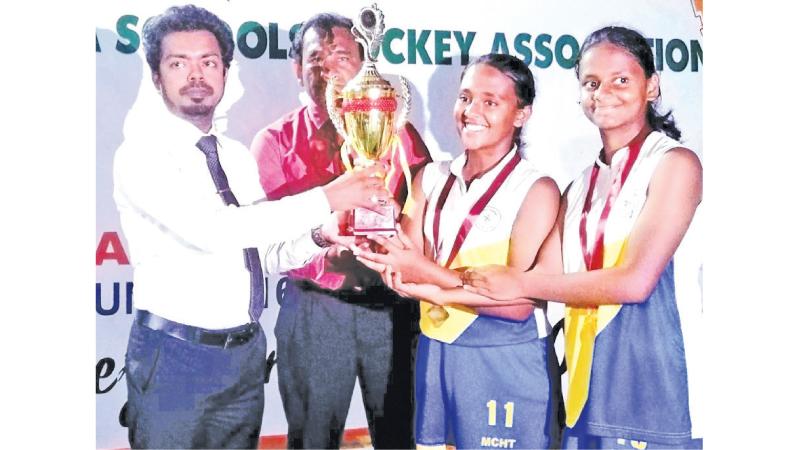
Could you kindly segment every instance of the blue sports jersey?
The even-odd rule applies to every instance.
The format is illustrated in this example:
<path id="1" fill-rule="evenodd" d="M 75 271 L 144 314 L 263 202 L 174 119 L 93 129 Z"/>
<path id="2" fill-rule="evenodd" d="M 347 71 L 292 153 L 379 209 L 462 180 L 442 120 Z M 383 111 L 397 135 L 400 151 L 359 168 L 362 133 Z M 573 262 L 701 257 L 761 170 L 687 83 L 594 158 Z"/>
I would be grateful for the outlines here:
<path id="1" fill-rule="evenodd" d="M 417 357 L 416 388 L 417 413 L 416 418 L 416 438 L 418 444 L 429 446 L 454 445 L 458 448 L 547 448 L 550 441 L 548 432 L 554 406 L 551 399 L 550 379 L 547 369 L 547 339 L 543 338 L 519 344 L 481 347 L 471 347 L 445 343 L 420 335 Z"/>
<path id="2" fill-rule="evenodd" d="M 701 266 L 696 244 L 695 230 L 700 213 L 699 209 L 679 248 L 662 273 L 654 289 L 645 301 L 639 304 L 603 305 L 597 308 L 565 308 L 565 342 L 569 380 L 566 402 L 568 427 L 597 436 L 675 445 L 685 444 L 701 436 L 701 417 L 698 412 L 697 383 L 700 375 L 699 320 L 702 308 L 701 287 Z M 668 151 L 682 145 L 659 132 L 652 132 L 644 141 L 637 159 L 609 215 L 605 230 L 603 268 L 621 264 L 628 237 L 645 203 L 650 179 L 662 156 Z M 589 182 L 591 166 L 570 187 L 564 230 L 563 254 L 565 273 L 585 271 L 578 229 Z M 593 236 L 611 181 L 627 157 L 628 149 L 624 148 L 615 153 L 610 166 L 598 160 L 600 171 L 587 222 L 587 236 Z"/>
<path id="3" fill-rule="evenodd" d="M 427 314 L 430 304 L 421 301 L 421 334 L 417 355 L 416 384 L 416 433 L 418 446 L 439 448 L 451 443 L 460 448 L 547 448 L 550 441 L 548 433 L 552 412 L 550 377 L 547 370 L 547 335 L 549 328 L 542 310 L 538 308 L 524 321 L 515 321 L 479 315 L 471 308 L 461 306 L 445 307 L 449 315 L 442 323 L 434 323 Z M 427 200 L 424 228 L 426 248 L 436 248 L 437 262 L 443 264 L 447 259 L 459 228 L 469 210 L 514 155 L 512 150 L 496 167 L 472 182 L 468 190 L 461 174 L 465 160 L 464 154 L 451 162 L 430 163 L 425 169 L 422 184 Z M 542 175 L 523 159 L 499 188 L 475 223 L 450 268 L 507 263 L 512 228 L 521 204 L 533 183 Z M 457 177 L 442 209 L 439 242 L 432 242 L 434 209 L 445 181 L 451 172 Z"/>

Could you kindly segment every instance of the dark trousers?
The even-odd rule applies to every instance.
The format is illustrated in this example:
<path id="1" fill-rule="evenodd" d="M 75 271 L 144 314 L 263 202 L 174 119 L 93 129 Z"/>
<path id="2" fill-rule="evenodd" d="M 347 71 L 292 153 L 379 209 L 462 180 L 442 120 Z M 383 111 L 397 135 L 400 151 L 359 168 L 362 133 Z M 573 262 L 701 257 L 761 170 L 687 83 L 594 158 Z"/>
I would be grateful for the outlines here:
<path id="1" fill-rule="evenodd" d="M 162 332 L 149 329 L 134 322 L 131 330 L 126 357 L 128 396 L 127 420 L 131 448 L 257 448 L 264 407 L 264 386 L 266 338 L 260 326 L 257 333 L 244 344 L 229 348 L 215 347 L 179 340 Z"/>
<path id="2" fill-rule="evenodd" d="M 418 327 L 417 303 L 399 298 L 385 287 L 374 287 L 363 293 L 336 293 L 310 288 L 306 283 L 289 281 L 286 285 L 276 328 L 279 388 L 289 428 L 288 448 L 339 448 L 356 378 L 360 385 L 373 448 L 414 448 L 413 421 L 413 357 Z"/>

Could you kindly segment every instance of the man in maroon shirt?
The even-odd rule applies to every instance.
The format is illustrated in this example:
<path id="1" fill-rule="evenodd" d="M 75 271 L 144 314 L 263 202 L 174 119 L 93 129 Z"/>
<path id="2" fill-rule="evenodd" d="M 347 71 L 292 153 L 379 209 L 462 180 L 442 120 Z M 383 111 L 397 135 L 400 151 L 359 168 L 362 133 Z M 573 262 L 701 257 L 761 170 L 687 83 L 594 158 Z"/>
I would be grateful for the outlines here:
<path id="1" fill-rule="evenodd" d="M 373 448 L 413 448 L 413 347 L 418 330 L 418 303 L 400 298 L 384 286 L 377 275 L 356 261 L 348 249 L 315 239 L 318 246 L 325 247 L 302 268 L 289 271 L 275 331 L 279 357 L 278 370 L 279 387 L 289 428 L 288 448 L 339 448 L 356 377 L 360 382 Z M 261 130 L 254 139 L 250 149 L 258 163 L 261 184 L 269 201 L 295 194 L 329 182 L 345 171 L 339 152 L 342 141 L 328 117 L 325 102 L 325 90 L 329 79 L 334 78 L 340 87 L 354 77 L 362 66 L 363 51 L 350 32 L 352 21 L 336 14 L 319 14 L 306 21 L 296 34 L 292 47 L 293 67 L 311 102 Z M 401 146 L 413 174 L 431 160 L 428 150 L 415 129 L 409 123 L 399 135 Z M 397 151 L 391 162 L 395 169 L 389 172 L 389 189 L 402 206 L 408 191 Z M 267 258 L 267 270 L 273 272 L 286 270 L 280 264 L 293 258 L 291 243 L 275 248 Z"/>

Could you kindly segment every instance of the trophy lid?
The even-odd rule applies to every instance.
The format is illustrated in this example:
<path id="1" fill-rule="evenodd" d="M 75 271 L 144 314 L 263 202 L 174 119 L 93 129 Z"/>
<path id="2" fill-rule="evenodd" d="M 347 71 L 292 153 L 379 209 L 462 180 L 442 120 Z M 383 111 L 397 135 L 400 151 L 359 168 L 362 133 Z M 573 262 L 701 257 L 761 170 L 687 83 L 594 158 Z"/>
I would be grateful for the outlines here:
<path id="1" fill-rule="evenodd" d="M 346 84 L 341 94 L 346 98 L 355 98 L 365 96 L 374 96 L 368 94 L 371 92 L 381 92 L 375 96 L 387 96 L 394 95 L 394 89 L 389 82 L 380 75 L 376 68 L 374 63 L 370 62 L 365 62 L 358 74 Z"/>

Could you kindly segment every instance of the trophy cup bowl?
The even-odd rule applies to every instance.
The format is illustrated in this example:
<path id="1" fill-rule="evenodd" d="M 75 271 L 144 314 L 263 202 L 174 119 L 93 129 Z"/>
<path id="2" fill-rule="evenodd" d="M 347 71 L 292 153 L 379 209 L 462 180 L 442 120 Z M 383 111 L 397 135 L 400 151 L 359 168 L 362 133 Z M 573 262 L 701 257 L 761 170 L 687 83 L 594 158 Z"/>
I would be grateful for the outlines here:
<path id="1" fill-rule="evenodd" d="M 395 134 L 394 117 L 397 106 L 395 89 L 377 73 L 374 64 L 366 63 L 359 74 L 344 87 L 342 98 L 342 110 L 347 139 L 356 156 L 354 163 L 356 167 L 368 167 L 383 159 L 387 154 Z M 378 234 L 390 235 L 395 233 L 395 212 L 392 204 L 376 205 L 375 210 L 358 208 L 353 211 L 351 226 L 355 235 Z"/>
<path id="2" fill-rule="evenodd" d="M 381 78 L 372 64 L 365 64 L 361 71 L 344 89 L 342 97 L 342 108 L 344 119 L 345 129 L 354 151 L 361 161 L 356 162 L 368 165 L 372 162 L 382 159 L 386 154 L 395 131 L 394 122 L 394 114 L 397 108 L 397 104 L 395 91 L 387 81 Z"/>

